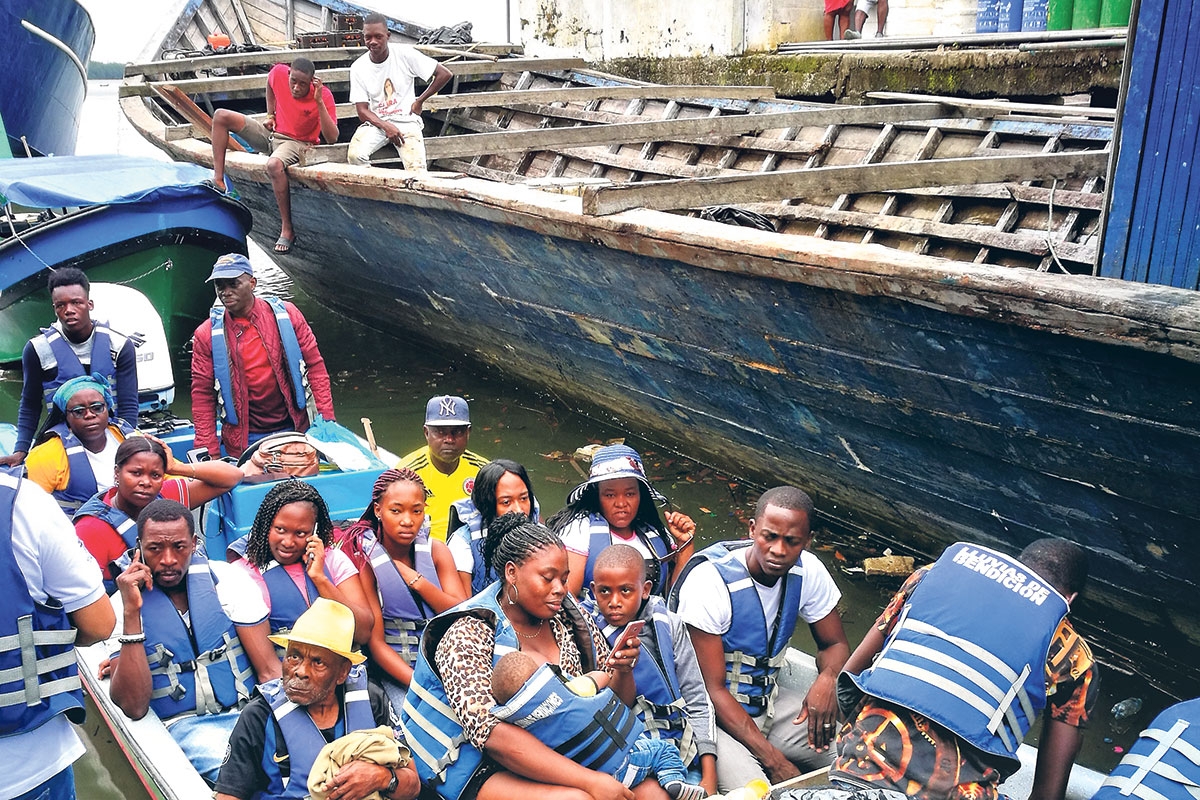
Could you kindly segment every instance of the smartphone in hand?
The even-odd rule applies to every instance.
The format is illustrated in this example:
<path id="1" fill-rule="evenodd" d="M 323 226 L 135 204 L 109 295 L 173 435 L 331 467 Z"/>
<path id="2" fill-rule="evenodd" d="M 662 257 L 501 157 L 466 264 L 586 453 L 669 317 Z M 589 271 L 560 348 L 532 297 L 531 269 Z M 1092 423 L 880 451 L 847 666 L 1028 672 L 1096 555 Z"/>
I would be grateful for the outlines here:
<path id="1" fill-rule="evenodd" d="M 610 666 L 615 655 L 619 651 L 627 649 L 632 645 L 633 640 L 637 638 L 644 627 L 645 621 L 640 619 L 636 619 L 627 624 L 617 639 L 610 652 L 609 656 L 604 665 L 605 669 Z"/>

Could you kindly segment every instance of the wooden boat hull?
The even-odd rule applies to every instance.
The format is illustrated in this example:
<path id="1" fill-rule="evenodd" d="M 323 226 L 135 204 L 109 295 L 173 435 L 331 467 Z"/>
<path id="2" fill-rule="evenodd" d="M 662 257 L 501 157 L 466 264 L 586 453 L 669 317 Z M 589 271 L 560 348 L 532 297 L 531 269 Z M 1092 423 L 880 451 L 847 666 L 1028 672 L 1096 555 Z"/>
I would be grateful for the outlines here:
<path id="1" fill-rule="evenodd" d="M 367 325 L 416 336 L 475 356 L 557 393 L 600 406 L 686 451 L 767 482 L 792 481 L 816 491 L 823 513 L 852 528 L 874 531 L 931 556 L 956 539 L 1016 549 L 1043 535 L 1068 536 L 1091 550 L 1090 619 L 1098 623 L 1118 616 L 1166 626 L 1180 634 L 1179 659 L 1200 645 L 1194 532 L 1200 512 L 1196 481 L 1197 413 L 1192 399 L 1200 383 L 1194 343 L 1185 341 L 1200 304 L 1192 293 L 1085 278 L 1016 275 L 1008 286 L 947 264 L 897 264 L 894 252 L 812 241 L 812 253 L 782 252 L 773 234 L 740 233 L 742 252 L 681 241 L 673 232 L 614 219 L 608 223 L 458 192 L 450 180 L 402 191 L 364 186 L 342 174 L 326 174 L 293 191 L 293 212 L 307 240 L 281 265 L 315 297 Z M 1079 319 L 1125 302 L 1145 319 L 1077 328 Z M 269 184 L 242 180 L 245 201 L 259 214 L 274 214 Z M 1164 324 L 1178 312 L 1181 331 L 1116 330 Z M 658 214 L 662 225 L 686 229 L 691 221 Z M 264 224 L 255 239 L 269 246 Z"/>
<path id="2" fill-rule="evenodd" d="M 653 437 L 765 483 L 792 481 L 812 490 L 825 517 L 852 530 L 869 530 L 931 557 L 957 539 L 1017 550 L 1040 536 L 1067 536 L 1090 549 L 1093 585 L 1078 613 L 1087 636 L 1136 668 L 1143 653 L 1178 667 L 1180 679 L 1200 677 L 1200 601 L 1195 591 L 1198 553 L 1192 534 L 1200 518 L 1196 458 L 1200 421 L 1193 399 L 1200 384 L 1200 296 L 1194 292 L 1032 269 L 971 264 L 988 250 L 1018 252 L 1029 243 L 978 236 L 946 259 L 893 247 L 747 229 L 643 209 L 593 217 L 572 190 L 582 185 L 576 135 L 592 136 L 591 128 L 551 126 L 543 140 L 557 143 L 517 161 L 559 165 L 544 179 L 524 185 L 444 173 L 425 176 L 327 163 L 291 170 L 292 207 L 302 244 L 279 263 L 315 297 L 365 324 L 464 352 L 575 400 L 600 406 Z M 209 164 L 209 145 L 166 128 L 150 115 L 134 82 L 121 103 L 133 125 L 175 158 Z M 277 213 L 262 159 L 231 153 L 227 168 L 254 213 L 274 219 Z M 429 147 L 463 170 L 520 180 L 470 161 L 468 137 L 430 138 Z M 1142 636 L 1144 624 L 1163 626 L 1172 642 L 1166 649 Z M 610 150 L 597 161 L 637 170 L 637 159 Z M 1094 243 L 1079 242 L 1072 252 L 1080 265 L 1094 257 Z M 276 227 L 264 222 L 253 235 L 265 247 L 273 243 Z M 492 133 L 489 122 L 457 116 L 454 123 Z M 1075 139 L 1100 138 L 1094 126 L 1075 125 Z M 650 179 L 609 190 L 658 190 Z M 909 223 L 880 211 L 877 217 L 897 230 Z M 1049 263 L 1050 255 L 1027 251 L 1025 263 Z M 694 168 L 659 162 L 681 175 Z"/>

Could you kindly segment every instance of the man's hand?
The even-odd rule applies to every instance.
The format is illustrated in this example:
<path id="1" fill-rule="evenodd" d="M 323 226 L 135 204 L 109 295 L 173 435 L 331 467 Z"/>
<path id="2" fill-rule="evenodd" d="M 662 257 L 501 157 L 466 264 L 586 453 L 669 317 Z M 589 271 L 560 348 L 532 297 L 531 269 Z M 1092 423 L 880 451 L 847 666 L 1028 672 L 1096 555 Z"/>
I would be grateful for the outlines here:
<path id="1" fill-rule="evenodd" d="M 808 745 L 818 752 L 825 751 L 836 736 L 837 712 L 836 703 L 835 682 L 828 674 L 821 673 L 815 680 L 805 698 L 803 708 L 792 723 L 798 725 L 808 720 Z"/>
<path id="2" fill-rule="evenodd" d="M 273 133 L 275 126 L 275 118 L 273 114 L 269 114 L 262 122 L 264 129 L 268 131 Z"/>
<path id="3" fill-rule="evenodd" d="M 386 137 L 395 144 L 399 145 L 403 143 L 404 138 L 398 126 L 384 119 L 382 129 Z"/>
<path id="4" fill-rule="evenodd" d="M 149 567 L 142 562 L 140 549 L 135 549 L 132 562 L 116 579 L 116 584 L 122 598 L 123 608 L 126 614 L 142 610 L 142 590 L 151 591 L 153 586 L 153 575 Z"/>
<path id="5" fill-rule="evenodd" d="M 314 98 L 317 100 L 319 105 L 324 105 L 321 103 L 323 83 L 319 77 L 313 76 L 311 83 Z"/>
<path id="6" fill-rule="evenodd" d="M 327 781 L 325 788 L 329 800 L 361 800 L 374 792 L 382 792 L 391 782 L 391 770 L 383 766 L 360 760 L 353 760 L 343 766 L 331 780 Z"/>
<path id="7" fill-rule="evenodd" d="M 416 116 L 421 116 L 423 109 L 423 100 L 418 97 L 414 101 L 410 109 L 411 113 Z"/>
<path id="8" fill-rule="evenodd" d="M 801 774 L 798 768 L 790 761 L 777 748 L 772 748 L 773 752 L 770 758 L 762 760 L 762 764 L 772 784 L 777 784 L 795 777 Z"/>
<path id="9" fill-rule="evenodd" d="M 12 455 L 0 457 L 0 466 L 17 466 L 23 463 L 27 454 L 25 451 L 16 451 Z"/>

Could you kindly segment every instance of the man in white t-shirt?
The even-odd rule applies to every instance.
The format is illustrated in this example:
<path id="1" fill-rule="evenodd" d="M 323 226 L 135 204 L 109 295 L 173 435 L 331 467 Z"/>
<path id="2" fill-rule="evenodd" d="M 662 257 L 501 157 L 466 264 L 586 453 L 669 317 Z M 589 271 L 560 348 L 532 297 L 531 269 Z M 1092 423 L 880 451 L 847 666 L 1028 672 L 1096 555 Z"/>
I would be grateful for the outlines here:
<path id="1" fill-rule="evenodd" d="M 827 751 L 836 734 L 836 677 L 851 652 L 836 608 L 841 596 L 826 567 L 807 548 L 812 539 L 810 522 L 815 510 L 809 496 L 793 486 L 770 488 L 759 498 L 748 541 L 716 543 L 693 557 L 672 590 L 670 601 L 688 627 L 718 722 L 717 743 L 718 790 L 726 792 L 759 778 L 774 784 L 828 763 L 833 757 Z M 806 694 L 778 688 L 777 678 L 790 639 L 799 619 L 808 623 L 817 647 L 818 677 Z"/>
<path id="2" fill-rule="evenodd" d="M 406 170 L 424 171 L 426 167 L 421 114 L 424 101 L 442 88 L 453 77 L 449 69 L 410 46 L 389 43 L 387 20 L 382 14 L 374 13 L 366 15 L 363 27 L 363 38 L 368 51 L 353 62 L 350 71 L 350 102 L 354 103 L 361 124 L 354 134 L 348 148 L 348 164 L 368 165 L 373 154 L 389 142 L 397 148 Z M 429 83 L 421 96 L 415 96 L 414 81 L 417 77 Z"/>
<path id="3" fill-rule="evenodd" d="M 58 625 L 76 627 L 75 645 L 86 645 L 105 639 L 113 630 L 116 618 L 104 592 L 99 567 L 76 536 L 69 520 L 62 514 L 53 498 L 33 483 L 0 473 L 0 573 L 3 577 L 0 599 L 5 611 L 0 617 L 0 636 L 32 637 L 35 644 L 52 626 L 43 623 L 47 616 L 61 616 Z M 81 720 L 83 701 L 72 659 L 69 666 L 42 674 L 42 689 L 49 695 L 39 705 L 27 706 L 22 691 L 20 643 L 11 649 L 0 649 L 0 669 L 18 668 L 14 681 L 0 679 L 0 695 L 18 691 L 18 702 L 0 706 L 0 760 L 5 772 L 0 784 L 0 798 L 33 797 L 57 800 L 76 797 L 71 765 L 85 750 L 69 719 Z M 34 632 L 21 634 L 18 621 L 29 613 L 34 619 Z M 57 687 L 68 691 L 50 693 Z"/>

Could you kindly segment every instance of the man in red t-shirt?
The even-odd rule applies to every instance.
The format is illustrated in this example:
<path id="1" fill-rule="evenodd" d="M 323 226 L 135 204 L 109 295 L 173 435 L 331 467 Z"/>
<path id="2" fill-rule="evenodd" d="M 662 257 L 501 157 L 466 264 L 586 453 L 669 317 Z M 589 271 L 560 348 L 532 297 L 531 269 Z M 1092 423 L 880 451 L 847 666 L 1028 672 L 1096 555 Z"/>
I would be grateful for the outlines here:
<path id="1" fill-rule="evenodd" d="M 267 167 L 281 216 L 281 232 L 274 249 L 279 254 L 287 254 L 297 239 L 292 225 L 287 167 L 304 161 L 306 153 L 324 137 L 326 143 L 336 143 L 338 135 L 336 108 L 332 94 L 315 75 L 315 65 L 309 60 L 299 56 L 290 65 L 276 64 L 268 74 L 266 93 L 267 115 L 262 121 L 225 108 L 217 110 L 213 118 L 212 139 L 215 187 L 225 191 L 225 159 L 230 133 L 236 133 L 260 153 L 270 153 Z"/>

